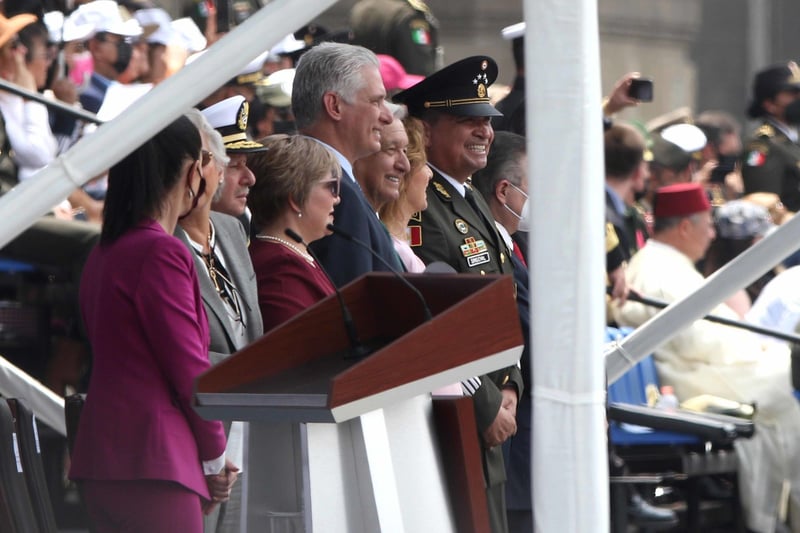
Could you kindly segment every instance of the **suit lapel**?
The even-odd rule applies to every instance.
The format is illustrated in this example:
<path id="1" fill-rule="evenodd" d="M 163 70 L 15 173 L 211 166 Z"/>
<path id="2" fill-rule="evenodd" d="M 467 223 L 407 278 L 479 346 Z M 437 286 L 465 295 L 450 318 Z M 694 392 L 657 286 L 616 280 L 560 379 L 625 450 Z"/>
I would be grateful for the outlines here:
<path id="1" fill-rule="evenodd" d="M 229 346 L 234 347 L 232 325 L 226 308 L 209 277 L 206 266 L 192 246 L 185 231 L 179 227 L 179 238 L 190 248 L 198 275 L 198 282 L 202 299 L 207 309 L 211 311 L 208 317 L 210 322 L 214 317 L 225 333 Z M 213 329 L 211 322 L 209 327 Z"/>

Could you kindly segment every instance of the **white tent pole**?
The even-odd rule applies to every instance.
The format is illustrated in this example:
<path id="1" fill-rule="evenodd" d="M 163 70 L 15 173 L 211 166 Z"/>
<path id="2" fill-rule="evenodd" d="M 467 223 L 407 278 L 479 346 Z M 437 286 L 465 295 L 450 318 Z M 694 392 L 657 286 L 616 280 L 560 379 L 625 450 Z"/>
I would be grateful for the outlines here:
<path id="1" fill-rule="evenodd" d="M 526 84 L 529 187 L 534 221 L 530 242 L 533 305 L 531 323 L 533 367 L 532 474 L 535 530 L 543 532 L 609 530 L 608 481 L 602 342 L 605 319 L 604 296 L 605 255 L 604 250 L 602 124 L 597 1 L 525 0 L 526 38 Z"/>
<path id="2" fill-rule="evenodd" d="M 669 339 L 675 334 L 709 312 L 719 303 L 738 290 L 754 281 L 767 270 L 777 264 L 797 249 L 800 238 L 800 216 L 795 216 L 769 236 L 748 249 L 710 277 L 706 281 L 697 291 L 670 305 L 617 344 L 611 345 L 606 353 L 608 382 L 612 383 L 623 375 L 625 371 Z"/>
<path id="3" fill-rule="evenodd" d="M 106 170 L 187 110 L 234 76 L 256 56 L 276 44 L 292 29 L 300 27 L 332 5 L 337 0 L 307 0 L 300 2 L 289 0 L 273 0 L 209 49 L 204 55 L 166 80 L 112 121 L 103 125 L 30 179 L 18 185 L 0 199 L 0 219 L 8 221 L 0 227 L 0 248 L 5 245 L 79 186 Z"/>

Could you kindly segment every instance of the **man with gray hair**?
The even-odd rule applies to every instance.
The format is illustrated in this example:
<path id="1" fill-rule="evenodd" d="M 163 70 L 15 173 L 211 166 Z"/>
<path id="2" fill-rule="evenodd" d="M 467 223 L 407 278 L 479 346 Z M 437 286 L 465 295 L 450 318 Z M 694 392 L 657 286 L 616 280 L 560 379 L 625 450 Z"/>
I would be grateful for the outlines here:
<path id="1" fill-rule="evenodd" d="M 354 177 L 352 166 L 353 162 L 380 150 L 382 129 L 392 122 L 392 116 L 384 102 L 386 94 L 379 70 L 379 61 L 373 53 L 363 47 L 330 42 L 321 44 L 304 53 L 296 68 L 292 94 L 292 107 L 298 131 L 325 145 L 336 157 L 342 168 L 341 201 L 334 209 L 334 223 L 344 231 L 367 244 L 380 256 L 399 270 L 404 270 L 395 253 L 389 234 L 366 199 Z M 315 242 L 311 247 L 337 286 L 342 286 L 367 272 L 388 270 L 386 266 L 366 250 L 335 233 Z"/>

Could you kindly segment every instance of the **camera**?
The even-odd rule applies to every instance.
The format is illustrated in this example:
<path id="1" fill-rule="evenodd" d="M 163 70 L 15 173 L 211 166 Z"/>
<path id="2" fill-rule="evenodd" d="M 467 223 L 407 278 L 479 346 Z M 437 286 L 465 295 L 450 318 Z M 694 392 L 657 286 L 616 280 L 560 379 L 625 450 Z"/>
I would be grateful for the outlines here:
<path id="1" fill-rule="evenodd" d="M 653 80 L 646 78 L 636 78 L 632 79 L 627 93 L 630 97 L 643 102 L 651 102 L 653 99 Z"/>

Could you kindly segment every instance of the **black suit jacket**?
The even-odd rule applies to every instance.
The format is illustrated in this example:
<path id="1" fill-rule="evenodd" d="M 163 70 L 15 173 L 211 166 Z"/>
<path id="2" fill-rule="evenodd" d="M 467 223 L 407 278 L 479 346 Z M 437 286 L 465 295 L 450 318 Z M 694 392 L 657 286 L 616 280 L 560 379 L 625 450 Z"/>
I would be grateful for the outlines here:
<path id="1" fill-rule="evenodd" d="M 395 251 L 389 234 L 364 196 L 359 186 L 350 176 L 345 174 L 341 180 L 340 195 L 341 201 L 334 209 L 334 224 L 356 238 L 369 245 L 375 252 L 400 271 L 404 271 Z M 311 243 L 311 247 L 336 285 L 340 287 L 368 272 L 389 270 L 383 263 L 363 248 L 338 235 L 333 234 Z"/>

